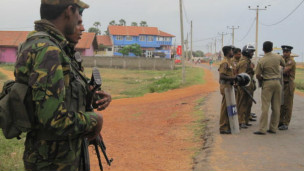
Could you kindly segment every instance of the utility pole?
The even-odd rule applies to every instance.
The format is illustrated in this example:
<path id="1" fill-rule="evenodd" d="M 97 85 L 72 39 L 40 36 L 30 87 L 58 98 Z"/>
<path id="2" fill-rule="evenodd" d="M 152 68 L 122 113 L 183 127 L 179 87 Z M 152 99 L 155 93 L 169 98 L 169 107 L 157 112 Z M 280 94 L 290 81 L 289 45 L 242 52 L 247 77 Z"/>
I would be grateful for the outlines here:
<path id="1" fill-rule="evenodd" d="M 191 20 L 191 59 L 193 59 L 193 23 Z"/>
<path id="2" fill-rule="evenodd" d="M 185 45 L 186 51 L 185 49 L 186 56 L 185 54 L 187 61 L 189 59 L 188 50 L 188 34 L 187 32 L 187 37 L 185 41 Z"/>
<path id="3" fill-rule="evenodd" d="M 258 46 L 258 30 L 259 16 L 259 11 L 262 10 L 266 10 L 267 8 L 267 6 L 266 6 L 263 8 L 259 8 L 259 5 L 257 5 L 257 8 L 251 8 L 250 6 L 248 7 L 250 11 L 251 10 L 255 10 L 256 12 L 256 40 L 255 44 L 256 48 L 255 55 L 256 60 L 257 60 L 258 54 L 258 49 L 259 51 Z"/>
<path id="4" fill-rule="evenodd" d="M 232 29 L 232 45 L 234 45 L 234 41 L 235 29 L 239 29 L 239 26 L 236 27 L 234 26 L 231 27 L 227 26 L 228 29 Z"/>
<path id="5" fill-rule="evenodd" d="M 221 34 L 221 50 L 223 48 L 224 44 L 224 36 L 228 34 L 223 32 L 222 33 L 218 33 L 220 36 Z"/>
<path id="6" fill-rule="evenodd" d="M 185 82 L 185 58 L 184 60 L 185 55 L 183 54 L 185 54 L 184 49 L 184 37 L 183 22 L 183 17 L 182 4 L 182 0 L 179 0 L 180 10 L 180 21 L 181 33 L 181 37 L 182 53 L 182 58 L 181 56 L 182 64 L 182 84 L 186 83 Z"/>
<path id="7" fill-rule="evenodd" d="M 215 38 L 214 46 L 215 48 L 215 55 L 217 51 L 216 46 L 217 48 L 217 39 Z"/>

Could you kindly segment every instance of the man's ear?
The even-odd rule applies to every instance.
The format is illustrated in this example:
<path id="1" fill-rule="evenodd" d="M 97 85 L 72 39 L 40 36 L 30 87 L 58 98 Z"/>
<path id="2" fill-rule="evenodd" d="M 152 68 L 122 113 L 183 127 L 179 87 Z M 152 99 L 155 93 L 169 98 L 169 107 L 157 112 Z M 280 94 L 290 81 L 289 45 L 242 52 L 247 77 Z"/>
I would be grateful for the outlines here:
<path id="1" fill-rule="evenodd" d="M 73 6 L 71 5 L 69 5 L 64 11 L 64 17 L 68 19 L 70 19 L 73 13 L 73 8 L 72 10 Z"/>

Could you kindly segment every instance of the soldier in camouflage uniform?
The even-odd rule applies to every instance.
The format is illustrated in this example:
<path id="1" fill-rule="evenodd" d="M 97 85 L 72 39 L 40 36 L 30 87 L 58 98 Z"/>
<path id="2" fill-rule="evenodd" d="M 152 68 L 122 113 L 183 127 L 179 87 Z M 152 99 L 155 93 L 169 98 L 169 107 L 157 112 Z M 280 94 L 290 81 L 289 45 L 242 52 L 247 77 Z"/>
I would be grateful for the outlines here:
<path id="1" fill-rule="evenodd" d="M 243 56 L 239 62 L 236 67 L 236 74 L 246 73 L 250 76 L 251 80 L 250 84 L 244 88 L 248 90 L 252 97 L 253 95 L 254 88 L 255 86 L 255 82 L 253 77 L 254 75 L 254 65 L 251 61 L 251 59 L 255 50 L 253 46 L 249 45 L 248 45 L 243 48 L 242 53 Z M 237 105 L 238 113 L 240 128 L 244 128 L 246 129 L 249 124 L 249 116 L 251 112 L 252 102 L 253 104 L 252 100 L 245 91 L 240 87 L 238 87 L 238 92 Z"/>
<path id="2" fill-rule="evenodd" d="M 21 47 L 18 56 L 15 68 L 15 73 L 16 81 L 27 84 L 31 87 L 35 111 L 33 114 L 35 118 L 34 129 L 27 134 L 23 159 L 26 171 L 75 171 L 82 170 L 82 165 L 80 157 L 83 138 L 94 139 L 100 132 L 102 125 L 102 116 L 91 111 L 86 111 L 85 107 L 87 102 L 86 98 L 90 90 L 86 80 L 82 79 L 83 73 L 77 71 L 71 64 L 72 58 L 69 52 L 73 51 L 69 45 L 67 37 L 74 34 L 80 18 L 80 9 L 88 8 L 88 5 L 78 0 L 41 0 L 41 20 L 35 22 L 35 31 L 31 32 L 26 41 Z M 99 105 L 99 109 L 104 108 L 110 103 L 110 97 L 103 98 L 104 104 L 100 100 L 95 102 Z"/>
<path id="3" fill-rule="evenodd" d="M 226 103 L 225 92 L 225 88 L 232 85 L 236 77 L 235 76 L 233 69 L 231 60 L 233 56 L 233 47 L 231 46 L 224 46 L 222 50 L 224 54 L 224 58 L 221 62 L 218 70 L 220 79 L 219 81 L 220 85 L 220 92 L 222 96 L 222 100 L 220 118 L 220 129 L 219 129 L 221 134 L 231 134 L 231 132 L 229 122 L 227 107 Z"/>
<path id="4" fill-rule="evenodd" d="M 284 103 L 285 104 L 281 105 L 281 110 L 279 126 L 279 130 L 287 130 L 291 119 L 292 113 L 294 95 L 295 87 L 294 81 L 295 77 L 296 67 L 296 63 L 294 59 L 290 56 L 291 54 L 291 50 L 294 48 L 290 46 L 282 46 L 283 54 L 283 56 L 285 60 L 286 65 L 284 69 L 283 75 L 284 87 Z"/>

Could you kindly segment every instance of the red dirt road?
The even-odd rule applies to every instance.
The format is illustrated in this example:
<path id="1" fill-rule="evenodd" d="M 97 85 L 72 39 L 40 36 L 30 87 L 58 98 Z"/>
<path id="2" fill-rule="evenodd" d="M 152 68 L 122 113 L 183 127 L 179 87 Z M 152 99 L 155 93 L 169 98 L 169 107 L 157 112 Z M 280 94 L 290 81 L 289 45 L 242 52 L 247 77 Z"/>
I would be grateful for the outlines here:
<path id="1" fill-rule="evenodd" d="M 218 85 L 213 79 L 212 73 L 208 70 L 205 70 L 205 77 L 206 83 L 202 85 L 197 85 L 182 89 L 173 90 L 163 93 L 158 93 L 148 94 L 142 97 L 125 99 L 114 100 L 110 106 L 106 111 L 102 112 L 104 117 L 104 126 L 102 132 L 107 148 L 108 157 L 113 157 L 114 161 L 111 167 L 107 167 L 102 157 L 105 170 L 126 171 L 188 171 L 192 170 L 193 162 L 192 158 L 196 150 L 202 147 L 202 142 L 192 142 L 193 132 L 190 128 L 194 120 L 193 111 L 197 100 L 203 98 L 208 93 L 218 89 Z M 99 169 L 97 160 L 94 154 L 91 154 L 92 163 L 91 167 L 96 171 Z"/>

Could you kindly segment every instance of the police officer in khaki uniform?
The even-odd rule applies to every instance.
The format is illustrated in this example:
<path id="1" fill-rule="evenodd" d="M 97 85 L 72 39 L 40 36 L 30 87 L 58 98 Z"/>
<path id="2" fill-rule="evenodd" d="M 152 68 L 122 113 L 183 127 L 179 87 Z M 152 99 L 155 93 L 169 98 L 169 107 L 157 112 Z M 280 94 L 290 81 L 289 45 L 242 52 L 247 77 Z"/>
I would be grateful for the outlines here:
<path id="1" fill-rule="evenodd" d="M 256 72 L 256 78 L 261 82 L 262 80 L 262 91 L 261 95 L 262 103 L 262 112 L 259 124 L 259 130 L 253 133 L 260 135 L 265 135 L 267 130 L 268 134 L 269 133 L 275 133 L 278 127 L 280 116 L 281 93 L 282 89 L 280 82 L 280 76 L 281 78 L 280 69 L 280 65 L 284 67 L 285 63 L 284 59 L 280 56 L 276 54 L 272 53 L 273 47 L 273 43 L 269 41 L 265 41 L 263 45 L 263 50 L 265 54 L 263 58 L 260 59 L 257 65 Z M 268 131 L 267 129 L 268 119 L 268 111 L 271 104 L 272 111 L 270 123 Z"/>
<path id="2" fill-rule="evenodd" d="M 291 119 L 292 113 L 294 95 L 295 87 L 294 81 L 295 77 L 296 67 L 296 63 L 294 59 L 292 59 L 291 54 L 291 50 L 294 48 L 290 46 L 283 45 L 282 47 L 281 45 L 283 52 L 283 57 L 285 61 L 286 65 L 284 69 L 283 75 L 284 89 L 284 103 L 281 107 L 281 112 L 279 126 L 279 130 L 287 130 Z"/>
<path id="3" fill-rule="evenodd" d="M 246 73 L 250 76 L 251 80 L 249 85 L 245 87 L 252 97 L 254 92 L 255 82 L 253 77 L 254 75 L 254 65 L 251 61 L 251 59 L 254 53 L 255 49 L 252 45 L 247 45 L 243 47 L 242 54 L 243 55 L 236 67 L 236 74 Z M 252 103 L 253 103 L 251 99 L 245 91 L 240 87 L 238 87 L 238 94 L 237 105 L 239 120 L 240 128 L 248 128 L 247 125 L 249 125 L 249 119 L 251 111 Z"/>
<path id="4" fill-rule="evenodd" d="M 220 118 L 220 129 L 219 129 L 221 134 L 231 134 L 227 109 L 225 95 L 225 91 L 224 91 L 227 86 L 231 86 L 233 83 L 235 79 L 235 75 L 233 71 L 232 60 L 231 62 L 233 55 L 233 47 L 231 46 L 224 46 L 222 50 L 224 54 L 224 58 L 221 62 L 218 70 L 220 79 L 219 81 L 220 85 L 220 92 L 222 96 L 222 100 Z"/>
<path id="5" fill-rule="evenodd" d="M 233 55 L 232 61 L 232 65 L 234 69 L 235 72 L 236 70 L 235 71 L 236 67 L 240 60 L 242 55 L 241 50 L 240 48 L 235 48 L 233 51 L 234 57 Z"/>

